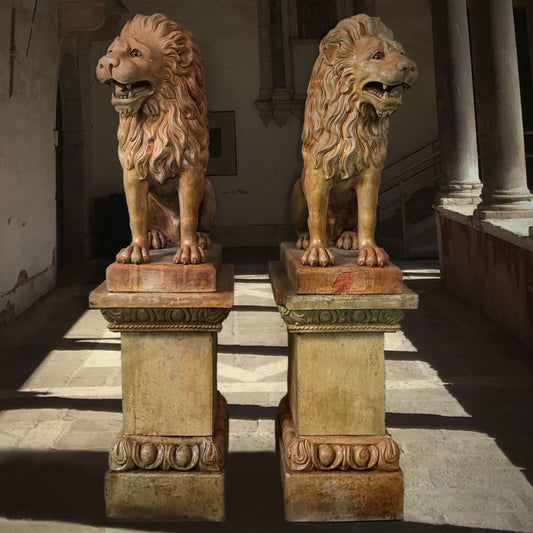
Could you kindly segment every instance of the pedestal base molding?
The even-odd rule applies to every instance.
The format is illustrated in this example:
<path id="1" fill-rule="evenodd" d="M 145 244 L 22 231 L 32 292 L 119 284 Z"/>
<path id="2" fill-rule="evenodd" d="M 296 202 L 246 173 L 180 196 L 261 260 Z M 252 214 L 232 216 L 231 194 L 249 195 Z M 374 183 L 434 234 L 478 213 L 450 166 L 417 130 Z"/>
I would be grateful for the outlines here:
<path id="1" fill-rule="evenodd" d="M 399 448 L 389 435 L 363 436 L 297 436 L 286 398 L 280 404 L 276 436 L 284 497 L 285 517 L 287 521 L 300 522 L 320 522 L 388 520 L 403 520 L 403 474 L 398 464 Z"/>
<path id="2" fill-rule="evenodd" d="M 218 392 L 217 401 L 217 409 L 214 432 L 213 436 L 199 437 L 175 437 L 132 435 L 120 433 L 114 446 L 109 456 L 109 469 L 113 472 L 125 472 L 138 469 L 142 470 L 185 471 L 221 472 L 224 468 L 228 447 L 228 432 L 229 428 L 226 399 Z"/>
<path id="3" fill-rule="evenodd" d="M 294 421 L 289 408 L 288 398 L 284 397 L 279 406 L 277 424 L 283 445 L 284 455 L 284 460 L 287 470 L 292 472 L 331 471 L 335 470 L 344 471 L 380 471 L 391 472 L 400 470 L 399 463 L 400 450 L 398 446 L 389 435 L 327 436 L 320 435 L 308 436 L 299 436 L 296 432 Z"/>

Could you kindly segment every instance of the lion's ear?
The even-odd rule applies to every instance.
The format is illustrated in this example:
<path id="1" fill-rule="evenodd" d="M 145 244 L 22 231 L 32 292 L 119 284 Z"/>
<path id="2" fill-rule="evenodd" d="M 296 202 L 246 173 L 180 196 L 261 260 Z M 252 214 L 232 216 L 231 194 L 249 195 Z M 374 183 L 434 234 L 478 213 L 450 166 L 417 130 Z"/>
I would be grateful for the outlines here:
<path id="1" fill-rule="evenodd" d="M 193 50 L 189 47 L 182 47 L 182 48 L 178 50 L 178 60 L 180 65 L 185 68 L 186 67 L 190 66 L 193 61 L 194 57 Z"/>
<path id="2" fill-rule="evenodd" d="M 342 52 L 343 47 L 342 43 L 336 42 L 330 42 L 332 41 L 326 43 L 322 42 L 320 46 L 320 50 L 326 59 L 327 63 L 331 63 L 335 62 L 339 55 L 339 52 Z"/>

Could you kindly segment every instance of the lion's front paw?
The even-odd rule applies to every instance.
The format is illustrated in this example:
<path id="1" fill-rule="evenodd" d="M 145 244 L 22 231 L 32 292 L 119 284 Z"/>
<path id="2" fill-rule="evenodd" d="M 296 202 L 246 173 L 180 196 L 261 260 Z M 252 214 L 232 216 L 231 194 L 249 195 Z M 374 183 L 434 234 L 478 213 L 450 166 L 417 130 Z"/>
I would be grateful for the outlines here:
<path id="1" fill-rule="evenodd" d="M 174 257 L 174 263 L 183 265 L 204 263 L 206 261 L 204 252 L 200 246 L 196 244 L 183 244 L 176 253 Z"/>
<path id="2" fill-rule="evenodd" d="M 336 242 L 336 247 L 340 249 L 350 250 L 354 250 L 358 249 L 358 238 L 357 234 L 351 231 L 344 231 L 338 238 Z"/>
<path id="3" fill-rule="evenodd" d="M 310 240 L 309 233 L 304 233 L 300 235 L 299 234 L 296 244 L 296 249 L 302 250 L 306 250 L 308 249 L 310 244 Z"/>
<path id="4" fill-rule="evenodd" d="M 148 237 L 150 249 L 160 249 L 165 248 L 167 244 L 167 240 L 165 235 L 161 231 L 157 230 L 149 230 Z"/>
<path id="5" fill-rule="evenodd" d="M 302 265 L 315 266 L 320 266 L 324 267 L 335 264 L 334 254 L 326 247 L 320 246 L 310 246 L 307 251 L 303 255 L 301 261 Z"/>
<path id="6" fill-rule="evenodd" d="M 115 260 L 119 263 L 134 264 L 150 263 L 149 252 L 149 248 L 146 246 L 141 246 L 132 244 L 122 249 L 117 255 Z"/>
<path id="7" fill-rule="evenodd" d="M 376 245 L 370 246 L 365 246 L 361 248 L 359 252 L 359 256 L 356 263 L 360 266 L 377 267 L 375 266 L 381 267 L 385 266 L 389 264 L 389 257 L 387 253 L 381 248 Z"/>
<path id="8" fill-rule="evenodd" d="M 209 249 L 211 245 L 211 242 L 209 238 L 207 233 L 201 232 L 197 232 L 198 245 L 203 249 Z"/>

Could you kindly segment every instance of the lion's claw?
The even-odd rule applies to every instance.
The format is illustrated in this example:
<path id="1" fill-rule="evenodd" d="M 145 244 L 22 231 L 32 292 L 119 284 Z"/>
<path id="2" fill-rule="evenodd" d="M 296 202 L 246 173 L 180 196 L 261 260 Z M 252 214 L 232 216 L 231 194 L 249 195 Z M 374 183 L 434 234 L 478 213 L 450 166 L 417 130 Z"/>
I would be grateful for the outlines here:
<path id="1" fill-rule="evenodd" d="M 303 255 L 301 261 L 302 265 L 315 266 L 320 266 L 324 267 L 335 264 L 334 254 L 326 247 L 318 246 L 310 246 L 307 251 Z"/>
<path id="2" fill-rule="evenodd" d="M 132 244 L 124 248 L 117 254 L 116 259 L 117 263 L 136 264 L 150 263 L 149 248 L 146 246 L 142 246 Z"/>
<path id="3" fill-rule="evenodd" d="M 344 231 L 338 238 L 336 242 L 336 247 L 340 249 L 350 250 L 354 250 L 358 249 L 358 238 L 357 234 L 351 231 Z"/>
<path id="4" fill-rule="evenodd" d="M 174 263 L 179 264 L 187 265 L 188 264 L 198 264 L 203 263 L 206 261 L 204 252 L 200 246 L 196 244 L 184 244 L 179 248 L 174 257 Z"/>
<path id="5" fill-rule="evenodd" d="M 361 248 L 359 252 L 359 256 L 356 263 L 360 266 L 375 267 L 383 267 L 389 264 L 389 257 L 387 253 L 381 248 L 375 245 L 371 246 L 366 246 Z"/>

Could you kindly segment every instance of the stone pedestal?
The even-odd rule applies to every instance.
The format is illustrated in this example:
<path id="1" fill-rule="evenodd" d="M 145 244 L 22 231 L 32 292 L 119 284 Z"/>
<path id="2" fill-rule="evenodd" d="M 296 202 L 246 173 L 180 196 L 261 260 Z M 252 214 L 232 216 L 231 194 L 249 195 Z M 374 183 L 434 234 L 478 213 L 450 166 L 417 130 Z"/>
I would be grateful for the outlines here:
<path id="1" fill-rule="evenodd" d="M 335 521 L 390 520 L 403 518 L 403 477 L 399 464 L 399 448 L 385 430 L 384 332 L 397 330 L 406 310 L 417 308 L 418 296 L 402 284 L 401 293 L 391 294 L 301 295 L 296 293 L 281 262 L 272 262 L 269 267 L 274 296 L 289 333 L 289 366 L 288 395 L 281 402 L 278 413 L 276 434 L 285 502 L 285 516 L 288 521 Z M 352 276 L 373 276 L 356 270 Z"/>
<path id="2" fill-rule="evenodd" d="M 90 307 L 99 308 L 108 321 L 110 330 L 121 332 L 122 383 L 124 419 L 123 428 L 109 456 L 109 469 L 106 475 L 106 512 L 108 517 L 125 520 L 198 520 L 223 521 L 225 517 L 224 470 L 228 441 L 227 405 L 216 385 L 217 334 L 233 304 L 233 272 L 232 265 L 212 265 L 202 268 L 216 271 L 216 291 L 209 292 L 113 292 L 103 283 L 90 294 Z M 172 275 L 174 279 L 191 279 L 191 275 L 182 271 L 195 267 L 153 262 L 149 265 L 119 265 L 133 271 L 126 278 L 146 287 L 146 281 L 168 276 L 168 269 L 182 270 Z M 201 273 L 199 278 L 201 285 L 206 278 Z"/>

